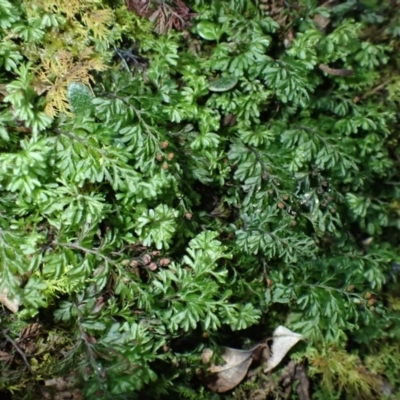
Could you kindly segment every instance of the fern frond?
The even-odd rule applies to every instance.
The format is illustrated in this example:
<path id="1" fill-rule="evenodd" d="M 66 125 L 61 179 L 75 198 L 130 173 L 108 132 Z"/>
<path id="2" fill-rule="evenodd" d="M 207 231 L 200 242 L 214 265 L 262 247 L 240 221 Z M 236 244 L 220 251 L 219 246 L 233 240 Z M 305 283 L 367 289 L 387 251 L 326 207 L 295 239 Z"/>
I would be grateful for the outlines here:
<path id="1" fill-rule="evenodd" d="M 114 21 L 114 16 L 113 12 L 109 9 L 104 9 L 100 10 L 94 10 L 89 13 L 84 13 L 82 16 L 82 22 L 86 25 L 87 29 L 91 30 L 95 39 L 106 40 L 109 35 L 109 30 L 108 26 Z"/>

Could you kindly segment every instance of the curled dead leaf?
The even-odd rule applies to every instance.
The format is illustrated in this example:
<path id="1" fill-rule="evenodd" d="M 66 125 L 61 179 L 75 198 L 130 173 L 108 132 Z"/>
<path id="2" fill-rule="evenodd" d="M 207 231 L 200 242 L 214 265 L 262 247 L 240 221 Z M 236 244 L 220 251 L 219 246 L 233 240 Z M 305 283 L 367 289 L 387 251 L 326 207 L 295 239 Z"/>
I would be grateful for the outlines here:
<path id="1" fill-rule="evenodd" d="M 213 355 L 213 351 L 211 349 L 207 348 L 205 349 L 204 349 L 201 355 L 201 360 L 203 364 L 208 364 L 210 362 Z"/>
<path id="2" fill-rule="evenodd" d="M 0 351 L 0 361 L 4 362 L 8 362 L 12 360 L 13 358 L 12 354 L 10 354 L 6 352 Z"/>
<path id="3" fill-rule="evenodd" d="M 225 348 L 224 352 L 221 357 L 225 361 L 225 365 L 213 365 L 207 370 L 212 373 L 207 379 L 207 386 L 215 392 L 222 393 L 231 390 L 236 386 L 244 379 L 253 360 L 262 358 L 262 352 L 266 345 L 267 344 L 259 344 L 248 350 L 241 350 L 230 348 Z"/>
<path id="4" fill-rule="evenodd" d="M 213 374 L 207 378 L 207 386 L 215 392 L 222 393 L 230 390 L 239 384 L 245 377 L 252 362 L 252 351 L 246 350 L 241 350 L 226 348 L 222 358 L 227 362 L 221 366 L 212 365 L 208 370 Z"/>
<path id="5" fill-rule="evenodd" d="M 302 339 L 302 336 L 282 326 L 278 326 L 273 333 L 273 342 L 271 351 L 266 343 L 260 343 L 247 350 L 241 350 L 226 347 L 221 357 L 226 363 L 222 365 L 212 365 L 207 370 L 211 373 L 206 379 L 206 384 L 208 388 L 217 393 L 223 393 L 232 389 L 240 383 L 245 378 L 252 363 L 254 361 L 262 366 L 266 365 L 264 372 L 269 372 L 279 364 L 288 352 L 298 341 Z M 201 357 L 203 363 L 209 363 L 213 354 L 211 349 L 205 349 Z"/>
<path id="6" fill-rule="evenodd" d="M 291 348 L 302 339 L 303 339 L 302 335 L 296 333 L 282 326 L 278 326 L 275 330 L 273 334 L 273 344 L 271 350 L 271 356 L 267 362 L 267 366 L 264 370 L 265 373 L 270 371 L 278 365 L 282 360 Z"/>
<path id="7" fill-rule="evenodd" d="M 19 308 L 19 302 L 17 298 L 15 297 L 12 299 L 11 300 L 8 296 L 8 291 L 6 287 L 0 294 L 0 303 L 2 304 L 10 310 L 11 312 L 16 313 L 18 312 Z"/>

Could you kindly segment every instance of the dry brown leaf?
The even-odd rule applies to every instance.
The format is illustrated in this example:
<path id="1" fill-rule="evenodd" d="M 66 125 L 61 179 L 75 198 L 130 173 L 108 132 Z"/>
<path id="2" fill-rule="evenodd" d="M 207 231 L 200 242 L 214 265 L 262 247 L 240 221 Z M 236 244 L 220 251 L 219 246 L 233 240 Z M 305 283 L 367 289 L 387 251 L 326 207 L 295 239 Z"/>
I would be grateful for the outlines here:
<path id="1" fill-rule="evenodd" d="M 33 87 L 35 91 L 39 96 L 48 91 L 52 86 L 49 82 L 46 82 L 36 78 L 34 82 L 34 86 Z"/>
<path id="2" fill-rule="evenodd" d="M 2 304 L 10 310 L 11 312 L 16 313 L 18 312 L 19 308 L 19 302 L 17 298 L 15 297 L 12 299 L 11 300 L 8 296 L 8 291 L 6 287 L 1 294 L 0 292 L 0 303 Z"/>
<path id="3" fill-rule="evenodd" d="M 38 323 L 34 323 L 24 327 L 21 331 L 19 337 L 20 335 L 20 340 L 28 338 L 33 338 L 37 336 L 40 332 L 41 328 L 41 325 Z"/>
<path id="4" fill-rule="evenodd" d="M 0 361 L 8 362 L 8 361 L 12 360 L 13 356 L 10 354 L 6 352 L 0 351 Z"/>
<path id="5" fill-rule="evenodd" d="M 150 0 L 125 0 L 128 10 L 133 11 L 138 15 L 143 17 L 148 15 L 149 10 L 150 6 Z"/>
<path id="6" fill-rule="evenodd" d="M 234 368 L 252 358 L 253 350 L 241 350 L 230 348 L 225 348 L 225 350 L 221 357 L 227 362 L 223 365 L 217 365 L 219 366 L 212 365 L 208 370 L 213 373 L 218 373 L 230 369 Z"/>
<path id="7" fill-rule="evenodd" d="M 292 347 L 299 341 L 303 338 L 301 335 L 294 332 L 282 326 L 278 326 L 275 330 L 273 334 L 273 344 L 271 350 L 271 356 L 267 362 L 267 366 L 264 370 L 265 373 L 270 371 L 278 365 Z"/>
<path id="8" fill-rule="evenodd" d="M 313 19 L 316 26 L 316 27 L 322 31 L 324 31 L 331 21 L 330 19 L 325 17 L 320 14 L 315 14 L 315 15 Z"/>
<path id="9" fill-rule="evenodd" d="M 207 386 L 215 392 L 222 393 L 230 390 L 239 384 L 245 377 L 252 362 L 252 353 L 251 351 L 226 348 L 222 357 L 227 363 L 222 366 L 217 366 L 213 365 L 208 370 L 213 373 L 207 380 Z"/>
<path id="10" fill-rule="evenodd" d="M 266 345 L 264 344 L 259 344 L 248 350 L 241 350 L 230 348 L 225 348 L 225 350 L 221 357 L 227 362 L 223 365 L 213 365 L 207 370 L 212 373 L 207 379 L 207 386 L 215 392 L 222 393 L 232 389 L 240 383 L 245 377 L 252 362 L 255 357 L 260 358 L 260 354 Z"/>
<path id="11" fill-rule="evenodd" d="M 201 360 L 203 364 L 208 364 L 210 362 L 213 355 L 213 351 L 211 349 L 207 348 L 205 349 L 204 349 L 201 355 Z"/>
<path id="12" fill-rule="evenodd" d="M 37 323 L 33 323 L 24 327 L 21 331 L 17 342 L 19 346 L 24 352 L 28 353 L 32 353 L 34 350 L 36 346 L 37 340 L 36 341 L 37 335 L 38 337 L 41 332 L 41 325 Z"/>
<path id="13" fill-rule="evenodd" d="M 249 368 L 253 361 L 257 362 L 262 365 L 267 365 L 263 372 L 268 372 L 277 366 L 288 352 L 298 341 L 302 339 L 301 335 L 291 331 L 283 326 L 279 326 L 273 333 L 273 344 L 270 352 L 266 343 L 260 343 L 247 350 L 240 350 L 226 347 L 221 357 L 226 363 L 222 365 L 213 365 L 207 370 L 212 374 L 207 377 L 206 382 L 208 388 L 218 393 L 222 393 L 232 389 L 240 383 L 247 375 Z M 212 358 L 212 351 L 206 348 L 201 357 L 204 364 Z"/>

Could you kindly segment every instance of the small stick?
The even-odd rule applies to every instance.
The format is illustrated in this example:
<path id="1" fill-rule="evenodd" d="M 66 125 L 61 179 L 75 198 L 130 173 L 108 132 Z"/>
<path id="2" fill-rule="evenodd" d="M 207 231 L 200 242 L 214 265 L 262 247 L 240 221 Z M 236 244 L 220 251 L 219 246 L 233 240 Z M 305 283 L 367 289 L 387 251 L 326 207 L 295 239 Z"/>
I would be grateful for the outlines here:
<path id="1" fill-rule="evenodd" d="M 10 342 L 15 349 L 21 356 L 26 366 L 31 374 L 35 376 L 35 374 L 30 365 L 25 354 L 18 345 L 7 333 L 4 329 L 2 331 L 3 335 L 6 339 L 6 340 Z"/>
<path id="2" fill-rule="evenodd" d="M 373 94 L 374 94 L 380 90 L 385 86 L 392 81 L 393 78 L 390 79 L 377 86 L 369 92 L 365 94 L 360 98 L 363 99 L 364 99 Z"/>

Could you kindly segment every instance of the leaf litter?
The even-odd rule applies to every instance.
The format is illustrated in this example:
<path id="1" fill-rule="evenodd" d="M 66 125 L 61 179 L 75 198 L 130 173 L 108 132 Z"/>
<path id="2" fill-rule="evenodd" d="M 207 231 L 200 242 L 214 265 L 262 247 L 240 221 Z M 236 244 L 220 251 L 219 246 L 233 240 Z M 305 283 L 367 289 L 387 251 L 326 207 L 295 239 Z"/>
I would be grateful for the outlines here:
<path id="1" fill-rule="evenodd" d="M 221 358 L 226 362 L 222 365 L 216 365 L 212 364 L 208 369 L 209 374 L 206 379 L 206 384 L 208 388 L 217 393 L 223 393 L 228 391 L 239 385 L 248 374 L 249 369 L 253 361 L 259 363 L 263 368 L 264 374 L 268 373 L 280 364 L 280 363 L 292 347 L 304 338 L 299 334 L 294 332 L 283 326 L 278 326 L 273 333 L 271 350 L 265 342 L 256 345 L 249 349 L 244 350 L 225 347 Z M 205 349 L 201 357 L 202 361 L 206 364 L 210 362 L 213 352 L 209 349 Z M 308 393 L 307 381 L 301 385 L 303 390 Z M 300 398 L 306 400 L 307 396 L 305 395 Z"/>

